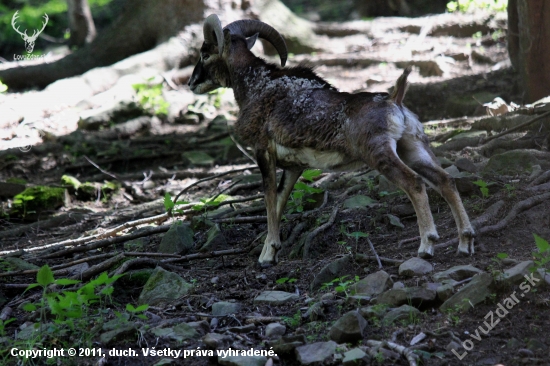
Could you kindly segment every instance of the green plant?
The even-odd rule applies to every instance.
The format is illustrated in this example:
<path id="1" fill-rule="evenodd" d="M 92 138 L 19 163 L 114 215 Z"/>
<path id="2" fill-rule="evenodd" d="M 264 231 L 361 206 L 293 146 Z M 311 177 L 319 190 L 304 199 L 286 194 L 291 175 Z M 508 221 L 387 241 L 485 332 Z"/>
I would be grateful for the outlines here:
<path id="1" fill-rule="evenodd" d="M 150 306 L 146 304 L 138 306 L 137 308 L 130 304 L 126 304 L 126 311 L 131 315 L 143 320 L 147 320 L 147 316 L 141 313 L 145 312 L 149 307 Z"/>
<path id="2" fill-rule="evenodd" d="M 509 198 L 514 196 L 514 192 L 516 189 L 516 187 L 514 185 L 510 184 L 505 184 L 504 187 L 506 190 Z"/>
<path id="3" fill-rule="evenodd" d="M 0 81 L 0 93 L 3 93 L 7 91 L 8 87 L 7 85 L 3 84 L 1 80 Z"/>
<path id="4" fill-rule="evenodd" d="M 280 278 L 277 280 L 276 281 L 277 284 L 293 283 L 297 281 L 297 280 L 298 279 L 294 278 L 282 277 L 284 278 Z"/>
<path id="5" fill-rule="evenodd" d="M 474 181 L 473 184 L 477 185 L 480 189 L 483 198 L 488 198 L 489 196 L 489 188 L 490 183 L 484 182 L 486 181 L 479 179 L 481 180 Z"/>
<path id="6" fill-rule="evenodd" d="M 374 359 L 377 363 L 381 364 L 384 363 L 385 359 L 385 358 L 382 352 L 380 351 L 378 351 L 374 357 Z"/>
<path id="7" fill-rule="evenodd" d="M 11 319 L 3 320 L 0 319 L 0 337 L 2 337 L 6 335 L 6 332 L 5 327 L 12 322 L 16 320 L 16 318 L 9 318 Z"/>
<path id="8" fill-rule="evenodd" d="M 350 294 L 350 287 L 354 284 L 359 281 L 359 276 L 356 275 L 354 278 L 346 281 L 344 280 L 350 276 L 346 275 L 341 277 L 336 278 L 329 282 L 325 283 L 321 286 L 321 290 L 327 290 L 334 287 L 334 291 L 338 293 L 344 293 L 347 298 Z"/>
<path id="9" fill-rule="evenodd" d="M 306 198 L 306 195 L 312 194 L 319 193 L 323 192 L 323 190 L 312 187 L 302 182 L 298 182 L 294 185 L 294 189 L 290 196 L 289 202 L 286 204 L 289 208 L 289 214 L 296 212 L 303 212 L 305 202 L 316 202 L 315 200 L 310 198 Z M 314 178 L 321 174 L 321 170 L 305 170 L 302 174 L 302 178 L 307 181 L 312 182 Z"/>
<path id="10" fill-rule="evenodd" d="M 285 322 L 289 327 L 293 328 L 297 328 L 301 323 L 302 318 L 299 308 L 292 317 L 284 316 L 282 318 L 283 322 Z"/>
<path id="11" fill-rule="evenodd" d="M 175 206 L 178 205 L 188 204 L 190 202 L 185 201 L 181 201 L 173 202 L 173 201 L 170 194 L 166 193 L 164 197 L 163 203 L 166 211 L 169 212 L 173 212 L 180 213 L 183 211 L 181 210 L 174 210 Z"/>
<path id="12" fill-rule="evenodd" d="M 493 11 L 504 11 L 507 9 L 508 1 L 506 0 L 462 0 L 458 1 L 451 1 L 447 3 L 447 10 L 450 12 L 460 11 L 461 12 L 466 12 L 471 11 L 477 9 L 483 9 Z"/>
<path id="13" fill-rule="evenodd" d="M 550 269 L 547 268 L 547 265 L 550 261 L 550 245 L 547 240 L 541 237 L 536 234 L 533 234 L 538 252 L 533 254 L 534 258 L 534 266 L 530 268 L 531 272 L 539 271 L 537 270 L 541 269 L 546 273 L 550 272 Z"/>
<path id="14" fill-rule="evenodd" d="M 154 77 L 150 77 L 152 78 L 147 79 L 145 83 L 133 84 L 132 86 L 136 92 L 137 96 L 138 102 L 144 110 L 156 115 L 166 115 L 168 111 L 169 104 L 162 95 L 162 83 L 153 84 Z"/>

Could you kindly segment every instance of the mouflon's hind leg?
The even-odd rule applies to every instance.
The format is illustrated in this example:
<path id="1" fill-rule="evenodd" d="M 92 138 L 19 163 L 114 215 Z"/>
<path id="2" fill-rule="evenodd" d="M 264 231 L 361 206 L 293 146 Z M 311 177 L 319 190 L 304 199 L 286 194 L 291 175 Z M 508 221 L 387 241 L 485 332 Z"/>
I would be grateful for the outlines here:
<path id="1" fill-rule="evenodd" d="M 371 148 L 371 159 L 369 163 L 393 183 L 395 184 L 407 194 L 413 205 L 416 212 L 418 224 L 421 240 L 421 244 L 418 251 L 418 256 L 422 258 L 431 258 L 434 254 L 434 244 L 439 238 L 434 223 L 430 208 L 425 185 L 421 177 L 405 164 L 398 156 L 395 149 L 396 144 L 394 140 L 390 140 L 384 142 L 377 146 Z"/>
<path id="2" fill-rule="evenodd" d="M 456 187 L 454 178 L 449 175 L 445 170 L 440 167 L 434 155 L 429 146 L 426 138 L 422 140 L 408 140 L 405 138 L 399 142 L 399 152 L 403 154 L 404 159 L 412 169 L 422 176 L 432 187 L 438 191 L 450 206 L 457 228 L 459 236 L 459 243 L 457 253 L 467 255 L 474 253 L 474 241 L 475 233 Z"/>

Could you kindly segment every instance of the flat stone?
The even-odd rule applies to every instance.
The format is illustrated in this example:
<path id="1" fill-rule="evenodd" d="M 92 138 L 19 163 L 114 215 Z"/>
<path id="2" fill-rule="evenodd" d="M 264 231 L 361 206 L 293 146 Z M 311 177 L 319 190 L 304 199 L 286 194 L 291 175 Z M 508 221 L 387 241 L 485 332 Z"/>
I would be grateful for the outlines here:
<path id="1" fill-rule="evenodd" d="M 170 228 L 162 238 L 161 242 L 157 250 L 159 253 L 176 254 L 186 254 L 191 251 L 194 246 L 194 242 L 193 237 L 194 233 L 189 224 L 184 224 L 181 222 L 175 222 Z"/>
<path id="2" fill-rule="evenodd" d="M 453 282 L 448 282 L 444 284 L 441 284 L 436 290 L 438 299 L 442 301 L 446 301 L 448 299 L 454 294 L 454 290 L 455 282 L 454 280 L 449 280 Z"/>
<path id="3" fill-rule="evenodd" d="M 344 353 L 344 357 L 342 361 L 343 365 L 346 366 L 351 366 L 360 365 L 369 360 L 370 357 L 362 350 L 359 348 L 354 348 Z"/>
<path id="4" fill-rule="evenodd" d="M 240 303 L 233 302 L 229 302 L 221 301 L 223 302 L 218 302 L 213 304 L 212 307 L 212 315 L 217 316 L 224 316 L 237 313 L 241 310 L 242 306 Z"/>
<path id="5" fill-rule="evenodd" d="M 217 224 L 209 229 L 207 233 L 207 240 L 203 246 L 198 251 L 205 252 L 219 250 L 228 249 L 227 241 L 225 237 Z"/>
<path id="6" fill-rule="evenodd" d="M 362 316 L 367 319 L 381 319 L 389 310 L 390 309 L 386 306 L 382 306 L 376 305 L 378 306 L 369 306 L 361 308 L 360 309 L 359 311 Z"/>
<path id="7" fill-rule="evenodd" d="M 363 339 L 364 332 L 368 324 L 358 311 L 354 310 L 345 314 L 334 323 L 329 332 L 330 339 L 338 343 L 353 343 Z"/>
<path id="8" fill-rule="evenodd" d="M 322 363 L 329 359 L 335 353 L 337 344 L 332 341 L 327 342 L 318 342 L 302 346 L 295 349 L 297 360 L 303 365 L 308 365 L 318 363 Z"/>
<path id="9" fill-rule="evenodd" d="M 499 154 L 493 155 L 483 169 L 484 174 L 485 173 L 516 174 L 524 171 L 528 171 L 530 172 L 535 165 L 540 165 L 543 170 L 549 169 L 550 165 L 550 153 L 537 150 L 524 149 L 526 150 L 516 149 Z"/>
<path id="10" fill-rule="evenodd" d="M 299 296 L 295 294 L 282 291 L 265 291 L 260 294 L 254 299 L 254 304 L 282 305 L 299 299 Z"/>
<path id="11" fill-rule="evenodd" d="M 276 338 L 280 337 L 284 335 L 286 331 L 286 327 L 283 325 L 279 323 L 271 323 L 266 326 L 265 333 L 266 337 L 271 338 Z"/>
<path id="12" fill-rule="evenodd" d="M 115 341 L 118 342 L 123 340 L 126 341 L 134 341 L 137 337 L 137 330 L 134 324 L 126 324 L 128 325 L 123 325 L 115 329 L 106 332 L 100 335 L 100 342 L 104 345 L 112 345 Z"/>
<path id="13" fill-rule="evenodd" d="M 478 170 L 477 166 L 470 160 L 466 158 L 459 158 L 454 163 L 457 168 L 461 171 L 465 171 L 471 173 L 476 173 Z"/>
<path id="14" fill-rule="evenodd" d="M 214 350 L 221 349 L 227 349 L 232 342 L 233 341 L 231 337 L 226 335 L 215 333 L 208 333 L 202 338 L 202 342 L 208 347 L 206 348 Z"/>
<path id="15" fill-rule="evenodd" d="M 524 261 L 504 271 L 501 275 L 497 277 L 497 281 L 498 281 L 510 286 L 519 284 L 525 281 L 525 275 L 530 276 L 531 273 L 530 268 L 534 266 L 534 261 Z"/>
<path id="16" fill-rule="evenodd" d="M 440 282 L 445 279 L 451 279 L 459 281 L 473 276 L 480 273 L 483 273 L 483 271 L 477 268 L 470 265 L 461 265 L 452 267 L 447 270 L 442 272 L 438 272 L 433 275 L 433 279 L 437 282 Z"/>
<path id="17" fill-rule="evenodd" d="M 484 301 L 492 293 L 491 288 L 493 281 L 493 277 L 487 273 L 482 273 L 474 276 L 472 280 L 459 291 L 444 302 L 439 309 L 441 312 L 454 311 L 459 311 L 463 312 L 466 311 L 473 306 Z"/>
<path id="18" fill-rule="evenodd" d="M 420 312 L 419 310 L 411 306 L 407 305 L 403 305 L 399 307 L 389 311 L 384 317 L 382 321 L 385 325 L 390 325 L 399 320 L 408 320 L 412 322 L 419 316 Z"/>
<path id="19" fill-rule="evenodd" d="M 431 263 L 421 258 L 413 257 L 402 263 L 399 267 L 399 276 L 406 276 L 411 277 L 424 275 L 433 271 L 433 267 Z"/>
<path id="20" fill-rule="evenodd" d="M 433 301 L 436 299 L 436 292 L 422 287 L 410 287 L 412 288 L 392 289 L 383 293 L 373 300 L 376 304 L 387 304 L 393 307 L 405 304 L 411 304 L 414 306 L 424 305 Z"/>
<path id="21" fill-rule="evenodd" d="M 156 305 L 165 301 L 175 300 L 187 294 L 193 286 L 177 274 L 165 270 L 158 266 L 147 281 L 138 299 L 139 304 L 143 304 Z"/>
<path id="22" fill-rule="evenodd" d="M 264 356 L 226 356 L 225 358 L 222 356 L 218 356 L 218 364 L 225 366 L 265 366 L 268 359 Z"/>
<path id="23" fill-rule="evenodd" d="M 375 296 L 380 294 L 390 287 L 392 282 L 389 274 L 384 271 L 377 271 L 377 272 L 370 274 L 353 285 L 351 287 L 352 294 L 356 295 L 365 296 Z"/>
<path id="24" fill-rule="evenodd" d="M 328 264 L 320 270 L 311 283 L 310 287 L 311 291 L 319 289 L 324 283 L 327 283 L 346 274 L 347 271 L 353 266 L 352 262 L 352 258 L 349 254 Z"/>
<path id="25" fill-rule="evenodd" d="M 175 326 L 163 328 L 155 328 L 151 329 L 151 333 L 158 337 L 163 337 L 171 339 L 180 342 L 190 339 L 196 339 L 200 337 L 200 335 L 195 328 L 186 323 L 181 323 Z"/>

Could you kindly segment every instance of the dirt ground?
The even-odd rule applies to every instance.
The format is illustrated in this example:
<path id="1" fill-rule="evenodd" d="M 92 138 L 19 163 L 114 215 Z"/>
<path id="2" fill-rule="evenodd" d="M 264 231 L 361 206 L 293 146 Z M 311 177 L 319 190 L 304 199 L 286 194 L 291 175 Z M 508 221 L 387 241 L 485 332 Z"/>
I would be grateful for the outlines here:
<path id="1" fill-rule="evenodd" d="M 345 233 L 367 232 L 378 256 L 400 261 L 416 256 L 419 243 L 416 218 L 404 193 L 385 193 L 367 168 L 357 172 L 336 174 L 325 172 L 316 179 L 316 186 L 327 187 L 328 199 L 324 207 L 322 193 L 304 211 L 317 210 L 311 216 L 288 212 L 280 233 L 285 244 L 276 267 L 262 268 L 256 263 L 267 228 L 261 208 L 218 223 L 227 244 L 219 250 L 247 250 L 243 253 L 184 261 L 170 268 L 194 286 L 187 298 L 150 308 L 149 312 L 164 319 L 211 322 L 210 307 L 216 301 L 234 300 L 243 304 L 243 311 L 235 316 L 220 317 L 216 329 L 244 325 L 248 316 L 286 317 L 287 334 L 304 334 L 308 343 L 324 341 L 331 323 L 358 304 L 346 301 L 346 294 L 329 289 L 311 291 L 310 284 L 324 266 L 347 255 L 373 255 L 366 237 L 353 238 Z M 171 123 L 162 119 L 149 128 L 120 139 L 103 139 L 98 131 L 81 131 L 74 124 L 56 125 L 56 110 L 45 118 L 43 129 L 23 137 L 5 127 L 3 132 L 5 147 L 25 145 L 38 138 L 41 142 L 28 149 L 14 147 L 0 152 L 0 182 L 13 178 L 25 179 L 27 185 L 62 186 L 61 177 L 68 174 L 84 182 L 118 181 L 120 188 L 107 197 L 97 190 L 97 196 L 83 200 L 71 192 L 57 209 L 21 217 L 0 218 L 0 231 L 13 234 L 0 236 L 2 255 L 44 246 L 21 257 L 32 264 L 53 266 L 92 256 L 117 252 L 155 253 L 164 233 L 147 235 L 138 247 L 122 242 L 101 248 L 49 258 L 44 257 L 61 248 L 44 248 L 50 244 L 100 233 L 129 221 L 147 218 L 166 212 L 161 199 L 168 193 L 172 197 L 195 181 L 223 172 L 255 166 L 230 143 L 224 124 L 212 119 L 223 111 L 231 123 L 236 112 L 234 104 L 222 102 L 221 109 L 210 109 L 199 122 Z M 470 115 L 459 113 L 451 102 L 452 98 L 479 93 L 499 96 L 508 102 L 522 103 L 506 52 L 506 25 L 499 16 L 490 17 L 489 26 L 459 37 L 423 29 L 419 24 L 432 22 L 432 18 L 390 19 L 370 32 L 331 40 L 344 43 L 349 53 L 321 53 L 290 58 L 290 66 L 304 61 L 315 65 L 318 73 L 343 91 L 386 91 L 403 71 L 400 62 L 413 59 L 417 63 L 410 78 L 411 86 L 404 103 L 425 122 Z M 549 294 L 547 288 L 530 292 L 489 334 L 481 339 L 462 361 L 444 349 L 452 339 L 447 335 L 428 337 L 423 355 L 424 365 L 540 365 L 549 364 Z M 550 240 L 550 204 L 548 200 L 519 214 L 501 230 L 476 237 L 476 253 L 470 257 L 455 256 L 456 245 L 436 248 L 435 257 L 429 260 L 436 273 L 457 265 L 470 264 L 488 273 L 501 269 L 496 257 L 501 252 L 518 261 L 532 260 L 535 247 L 533 232 Z M 424 311 L 417 323 L 384 325 L 369 323 L 366 339 L 389 340 L 407 346 L 413 337 L 423 330 L 443 334 L 451 330 L 463 340 L 483 322 L 486 314 L 515 289 L 497 288 L 493 299 L 455 317 L 437 311 L 438 302 L 419 307 Z M 467 212 L 475 220 L 497 201 L 504 201 L 504 207 L 484 225 L 497 224 L 521 201 L 533 196 L 525 189 L 532 180 L 528 174 L 482 176 L 484 181 L 492 183 L 485 198 L 477 187 L 462 195 Z M 234 199 L 252 197 L 262 193 L 255 167 L 197 184 L 181 197 L 192 202 L 224 192 Z M 35 282 L 35 274 L 0 277 L 0 287 L 17 320 L 6 327 L 8 336 L 31 317 L 16 305 L 37 290 L 24 293 L 25 285 Z M 436 192 L 430 189 L 429 198 L 442 244 L 458 235 L 449 207 Z M 303 300 L 333 291 L 334 299 L 322 322 L 288 321 L 294 314 L 308 310 Z M 302 300 L 282 306 L 253 305 L 253 299 L 263 290 L 281 290 L 299 294 Z M 115 287 L 115 303 L 121 308 L 128 303 L 135 304 L 144 284 L 127 281 Z M 116 343 L 108 348 L 175 347 L 173 343 L 145 334 L 139 341 Z M 333 225 L 313 237 L 308 258 L 303 258 L 300 244 L 314 229 L 328 220 L 335 207 L 340 207 Z M 250 332 L 236 335 L 237 343 L 246 348 L 266 343 L 262 324 Z M 195 249 L 207 241 L 207 227 L 199 223 L 207 214 L 199 210 L 182 218 L 188 222 L 195 219 Z M 398 276 L 398 265 L 385 262 L 382 269 L 409 288 L 432 281 L 429 275 L 408 279 Z M 379 269 L 375 260 L 353 261 L 344 275 L 362 277 Z M 378 202 L 373 208 L 361 210 L 346 209 L 341 206 L 345 199 L 357 195 L 369 196 Z M 109 357 L 107 365 L 152 365 L 159 359 L 119 357 Z M 442 154 L 452 161 L 464 157 L 483 164 L 482 158 L 467 148 Z M 181 153 L 198 150 L 215 158 L 210 164 L 196 164 Z M 179 359 L 173 364 L 204 365 L 217 363 L 207 358 Z M 450 130 L 432 125 L 427 129 L 433 141 Z M 278 358 L 275 365 L 300 365 L 293 356 Z M 56 216 L 62 218 L 50 227 L 33 224 L 38 219 L 47 221 Z M 185 350 L 203 346 L 199 339 L 184 343 Z M 406 359 L 384 360 L 381 364 L 407 365 Z M 404 228 L 393 225 L 386 214 L 397 215 Z M 8 212 L 12 199 L 3 197 L 3 212 Z M 250 208 L 251 201 L 232 205 L 233 209 Z M 80 364 L 96 364 L 97 358 L 80 359 Z M 302 225 L 294 240 L 287 240 L 298 225 Z M 109 319 L 116 318 L 112 308 L 104 314 Z M 472 108 L 473 114 L 484 114 L 484 108 Z M 291 283 L 277 283 L 281 278 L 296 279 Z M 134 228 L 116 234 L 136 234 Z M 105 260 L 89 260 L 90 267 Z M 167 225 L 182 216 L 158 224 Z M 217 104 L 212 95 L 207 103 Z M 454 26 L 449 16 L 446 26 Z M 140 229 L 153 227 L 149 222 Z M 530 347 L 535 340 L 542 344 Z"/>

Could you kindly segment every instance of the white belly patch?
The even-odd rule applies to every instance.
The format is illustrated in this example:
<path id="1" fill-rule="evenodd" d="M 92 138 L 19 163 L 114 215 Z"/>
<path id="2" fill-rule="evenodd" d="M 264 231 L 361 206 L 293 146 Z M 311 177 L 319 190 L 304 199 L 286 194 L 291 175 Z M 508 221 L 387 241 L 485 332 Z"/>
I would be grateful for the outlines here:
<path id="1" fill-rule="evenodd" d="M 277 157 L 277 161 L 285 165 L 293 165 L 318 169 L 327 170 L 347 170 L 364 165 L 364 163 L 347 159 L 346 156 L 338 152 L 317 151 L 310 148 L 305 148 L 295 149 L 276 144 Z"/>

